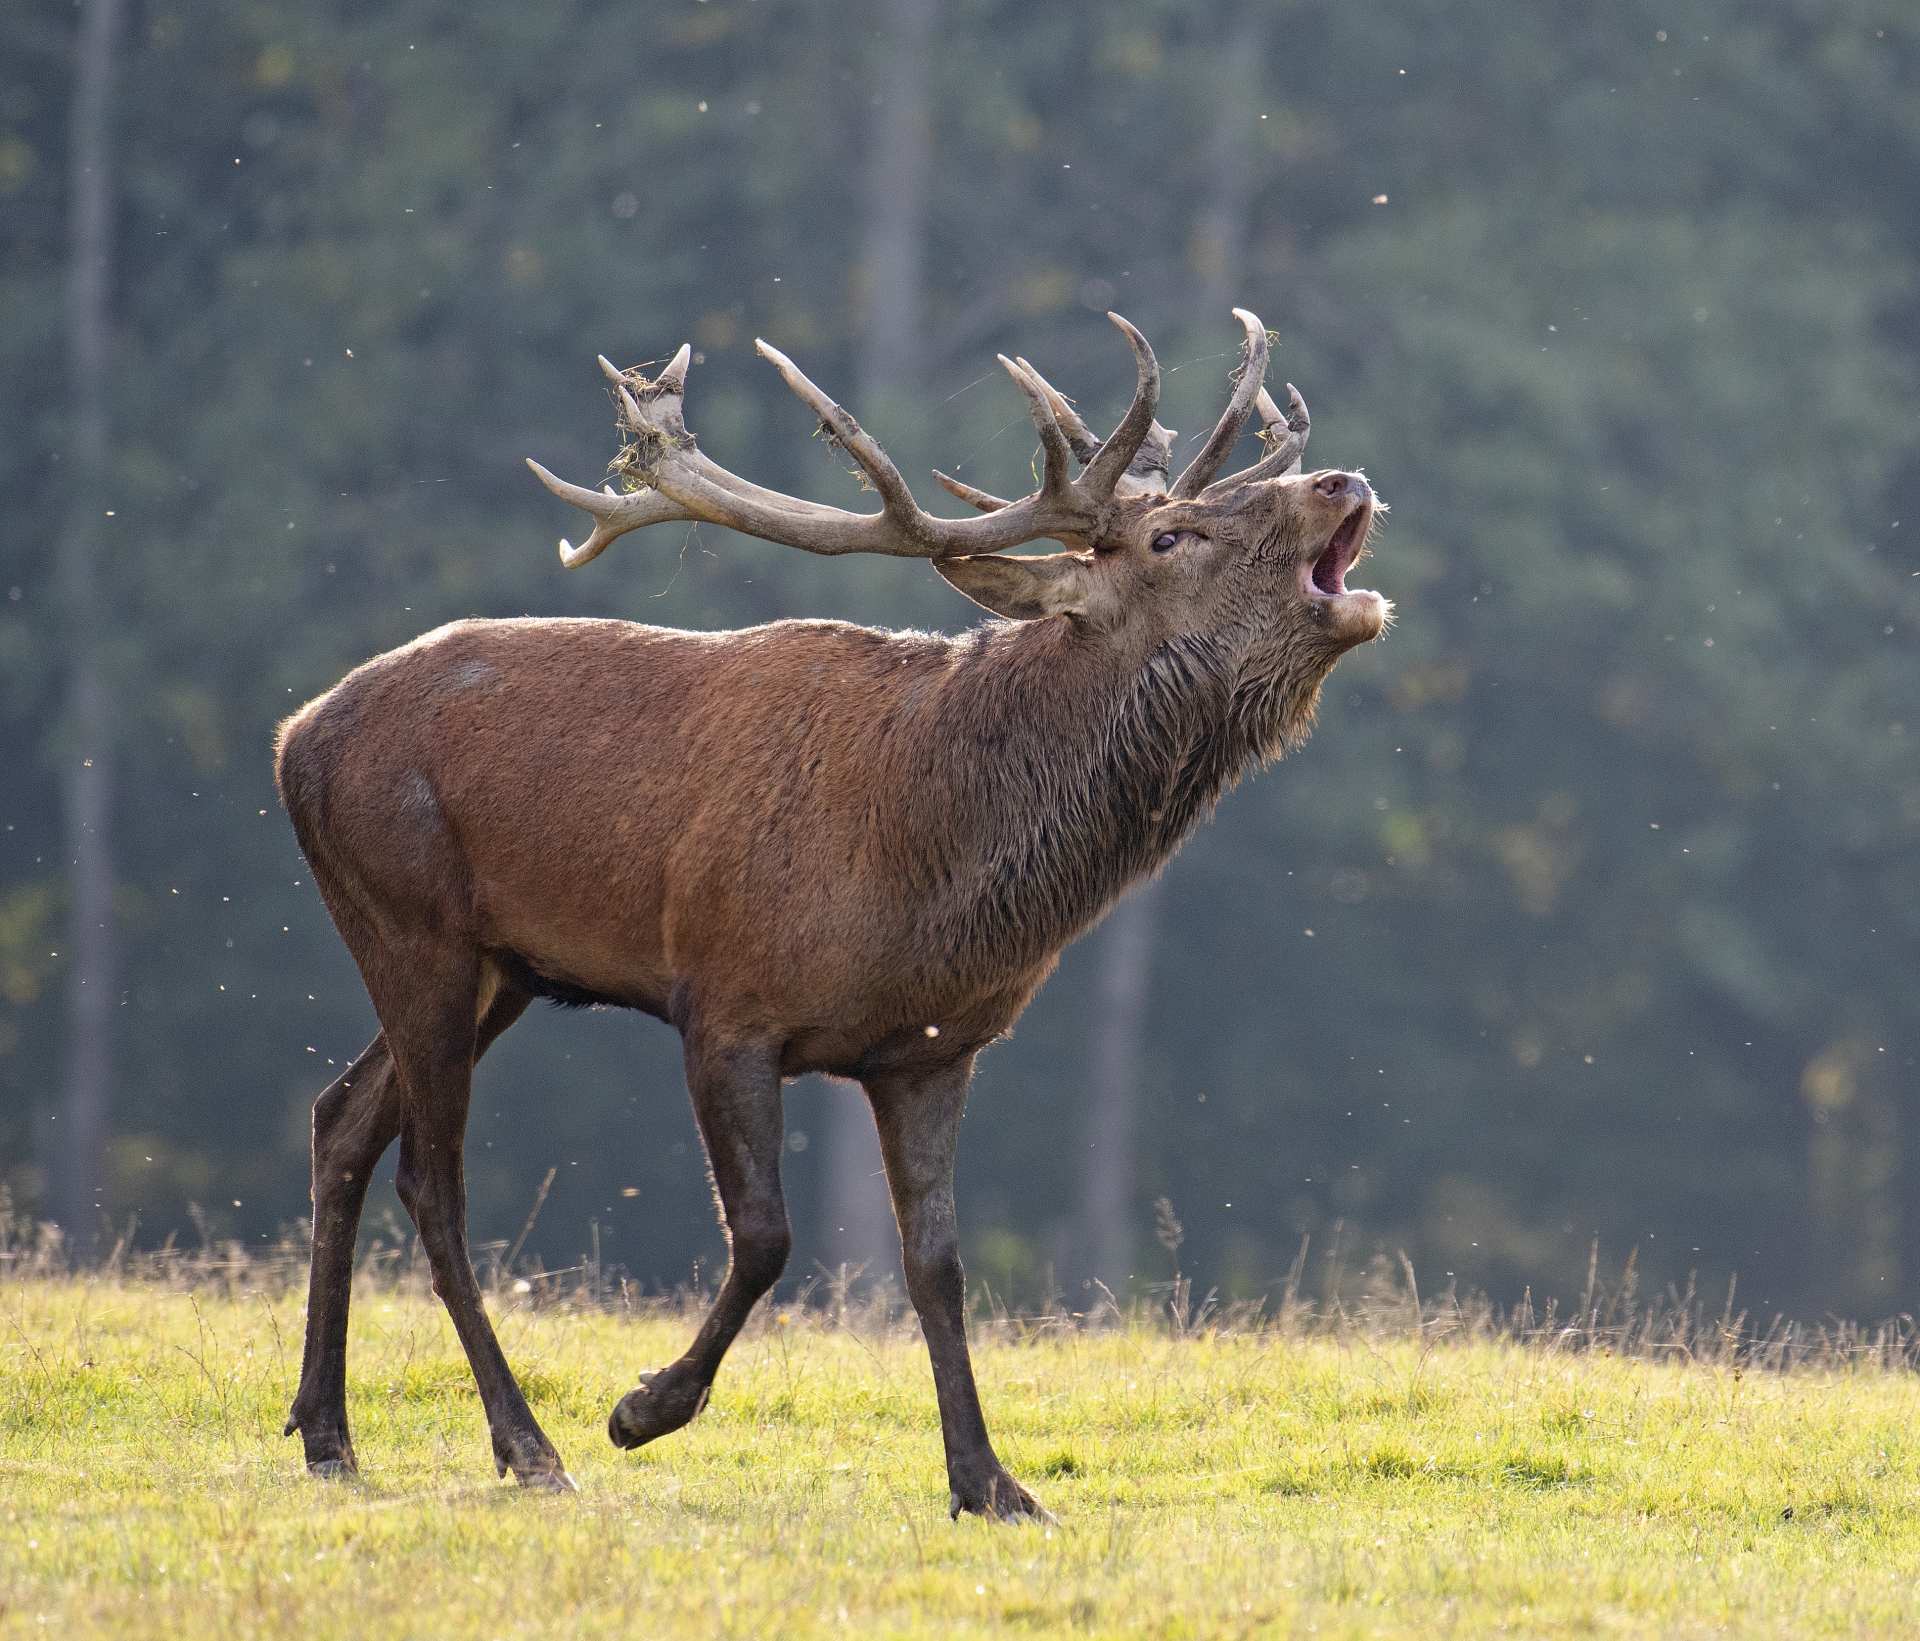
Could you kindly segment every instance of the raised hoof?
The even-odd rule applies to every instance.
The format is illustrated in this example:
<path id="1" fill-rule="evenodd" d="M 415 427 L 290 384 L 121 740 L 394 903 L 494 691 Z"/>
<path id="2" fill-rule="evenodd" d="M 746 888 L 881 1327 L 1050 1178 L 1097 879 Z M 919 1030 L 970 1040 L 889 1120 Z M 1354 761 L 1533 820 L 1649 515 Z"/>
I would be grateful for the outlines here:
<path id="1" fill-rule="evenodd" d="M 949 1492 L 949 1518 L 956 1519 L 964 1512 L 1003 1522 L 1028 1522 L 1048 1526 L 1059 1524 L 1053 1514 L 1003 1470 L 998 1470 L 977 1486 L 969 1486 L 964 1494 L 957 1487 Z"/>
<path id="2" fill-rule="evenodd" d="M 687 1381 L 671 1368 L 642 1372 L 639 1386 L 622 1397 L 609 1416 L 608 1435 L 614 1446 L 631 1450 L 682 1427 L 699 1414 L 707 1403 L 711 1387 Z"/>

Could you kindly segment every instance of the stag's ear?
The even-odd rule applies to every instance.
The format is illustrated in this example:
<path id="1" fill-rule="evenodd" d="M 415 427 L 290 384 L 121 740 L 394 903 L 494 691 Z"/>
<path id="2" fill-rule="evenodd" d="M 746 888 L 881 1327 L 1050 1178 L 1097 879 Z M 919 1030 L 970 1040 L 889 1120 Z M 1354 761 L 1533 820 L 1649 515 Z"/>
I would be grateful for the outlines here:
<path id="1" fill-rule="evenodd" d="M 1030 621 L 1067 613 L 1102 630 L 1115 624 L 1120 613 L 1119 601 L 1111 585 L 1095 571 L 1092 555 L 1065 552 L 1048 556 L 1015 558 L 992 554 L 950 557 L 931 561 L 940 575 L 974 602 L 999 616 L 1018 621 Z"/>

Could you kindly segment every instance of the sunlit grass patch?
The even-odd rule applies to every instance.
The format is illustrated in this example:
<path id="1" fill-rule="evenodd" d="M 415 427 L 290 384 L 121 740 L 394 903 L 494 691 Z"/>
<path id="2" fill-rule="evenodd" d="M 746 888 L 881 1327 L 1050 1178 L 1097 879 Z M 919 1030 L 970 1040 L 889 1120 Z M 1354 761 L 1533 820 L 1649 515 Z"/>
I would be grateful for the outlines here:
<path id="1" fill-rule="evenodd" d="M 732 1352 L 707 1413 L 680 1434 L 627 1455 L 605 1441 L 605 1412 L 636 1374 L 681 1350 L 694 1322 L 689 1308 L 494 1295 L 495 1322 L 532 1402 L 583 1488 L 573 1499 L 529 1496 L 495 1479 L 478 1401 L 443 1309 L 408 1281 L 360 1285 L 349 1364 L 359 1479 L 316 1482 L 280 1430 L 298 1369 L 300 1292 L 235 1266 L 217 1280 L 14 1280 L 0 1299 L 0 1635 L 815 1635 L 1393 1635 L 1535 1633 L 1897 1634 L 1920 1628 L 1920 1446 L 1912 1439 L 1920 1379 L 1883 1353 L 1833 1351 L 1786 1371 L 1760 1371 L 1734 1348 L 1698 1363 L 1577 1348 L 1575 1339 L 1415 1321 L 1241 1318 L 1182 1338 L 1147 1317 L 1096 1328 L 1057 1318 L 981 1324 L 976 1348 L 982 1392 L 1002 1455 L 1061 1518 L 1053 1530 L 948 1520 L 937 1415 L 924 1348 L 908 1323 L 763 1311 Z"/>

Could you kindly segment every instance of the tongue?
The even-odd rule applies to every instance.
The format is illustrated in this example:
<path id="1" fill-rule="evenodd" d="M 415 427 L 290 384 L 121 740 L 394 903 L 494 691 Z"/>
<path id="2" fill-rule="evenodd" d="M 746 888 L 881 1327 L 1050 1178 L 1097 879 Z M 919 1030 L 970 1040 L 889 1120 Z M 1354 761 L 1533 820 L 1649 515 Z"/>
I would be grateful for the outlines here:
<path id="1" fill-rule="evenodd" d="M 1344 573 L 1349 564 L 1349 556 L 1358 524 L 1358 515 L 1354 514 L 1341 524 L 1327 547 L 1315 562 L 1312 573 L 1312 579 L 1317 588 L 1328 595 L 1345 594 Z"/>

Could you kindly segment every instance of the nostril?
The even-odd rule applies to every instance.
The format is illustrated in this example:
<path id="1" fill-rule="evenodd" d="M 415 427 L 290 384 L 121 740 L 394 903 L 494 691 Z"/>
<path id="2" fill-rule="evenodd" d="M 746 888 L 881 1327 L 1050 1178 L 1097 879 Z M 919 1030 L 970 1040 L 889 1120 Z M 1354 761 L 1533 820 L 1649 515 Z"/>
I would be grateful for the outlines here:
<path id="1" fill-rule="evenodd" d="M 1324 475 L 1316 481 L 1315 488 L 1322 494 L 1329 497 L 1336 496 L 1344 492 L 1347 487 L 1347 479 L 1345 475 L 1336 473 Z"/>

